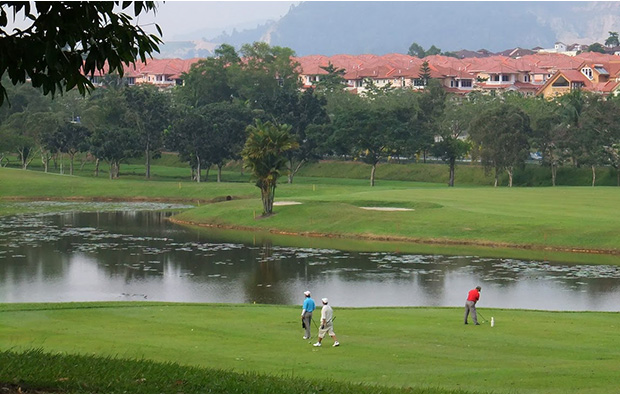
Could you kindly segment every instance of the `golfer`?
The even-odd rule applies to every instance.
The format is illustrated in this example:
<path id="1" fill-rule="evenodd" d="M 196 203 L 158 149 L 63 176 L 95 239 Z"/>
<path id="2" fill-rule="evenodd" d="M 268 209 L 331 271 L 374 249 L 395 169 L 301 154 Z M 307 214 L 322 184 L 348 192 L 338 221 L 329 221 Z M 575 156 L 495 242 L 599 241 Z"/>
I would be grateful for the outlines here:
<path id="1" fill-rule="evenodd" d="M 319 341 L 312 346 L 320 347 L 322 339 L 325 337 L 325 334 L 329 334 L 334 340 L 333 348 L 339 346 L 339 343 L 333 330 L 333 312 L 332 307 L 328 305 L 328 301 L 327 297 L 322 299 L 323 306 L 321 312 L 321 325 L 319 331 L 318 340 Z"/>
<path id="2" fill-rule="evenodd" d="M 469 291 L 467 299 L 465 306 L 464 324 L 468 324 L 468 316 L 471 311 L 471 316 L 473 321 L 475 325 L 479 325 L 478 320 L 477 322 L 476 304 L 480 297 L 481 286 L 477 286 L 476 288 Z"/>
<path id="3" fill-rule="evenodd" d="M 310 330 L 311 327 L 312 313 L 315 309 L 315 303 L 311 296 L 310 291 L 304 291 L 305 299 L 303 303 L 301 316 L 302 322 L 302 326 L 305 330 L 305 334 L 302 339 L 310 339 L 311 335 Z"/>

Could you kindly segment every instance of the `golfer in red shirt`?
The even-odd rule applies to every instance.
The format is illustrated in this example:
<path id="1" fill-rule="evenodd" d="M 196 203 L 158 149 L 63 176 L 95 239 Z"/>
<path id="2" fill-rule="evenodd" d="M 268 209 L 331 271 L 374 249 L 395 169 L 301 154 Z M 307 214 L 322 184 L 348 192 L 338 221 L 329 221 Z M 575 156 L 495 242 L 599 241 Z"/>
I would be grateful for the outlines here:
<path id="1" fill-rule="evenodd" d="M 464 323 L 467 324 L 468 316 L 471 311 L 472 319 L 475 325 L 479 325 L 477 318 L 476 308 L 475 306 L 480 296 L 481 287 L 477 286 L 476 288 L 469 291 L 467 299 L 465 306 L 465 312 Z"/>

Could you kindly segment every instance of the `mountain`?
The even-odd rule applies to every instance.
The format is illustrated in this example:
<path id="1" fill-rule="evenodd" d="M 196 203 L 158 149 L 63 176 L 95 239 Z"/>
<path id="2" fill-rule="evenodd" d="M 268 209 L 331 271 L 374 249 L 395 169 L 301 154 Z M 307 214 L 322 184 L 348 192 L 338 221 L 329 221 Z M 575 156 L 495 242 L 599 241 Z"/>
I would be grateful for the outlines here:
<path id="1" fill-rule="evenodd" d="M 409 47 L 414 41 L 426 49 L 433 45 L 444 51 L 474 50 L 484 49 L 495 52 L 517 47 L 526 48 L 542 47 L 551 49 L 555 42 L 589 44 L 595 42 L 603 43 L 611 31 L 620 31 L 620 2 L 556 1 L 480 1 L 476 2 L 462 1 L 309 1 L 300 3 L 279 20 L 261 25 L 256 28 L 224 34 L 208 40 L 211 44 L 229 43 L 239 48 L 242 44 L 265 40 L 271 45 L 290 47 L 300 56 L 318 54 L 330 56 L 337 54 L 368 54 L 407 53 Z"/>

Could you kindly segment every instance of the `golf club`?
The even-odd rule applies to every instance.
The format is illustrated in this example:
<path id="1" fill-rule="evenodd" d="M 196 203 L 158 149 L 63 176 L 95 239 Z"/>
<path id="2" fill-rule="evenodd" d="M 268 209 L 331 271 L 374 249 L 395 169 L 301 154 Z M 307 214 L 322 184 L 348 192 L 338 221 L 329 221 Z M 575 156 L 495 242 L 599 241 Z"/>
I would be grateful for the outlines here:
<path id="1" fill-rule="evenodd" d="M 481 313 L 477 311 L 477 315 L 481 318 L 482 318 L 483 323 L 489 322 L 488 321 Z"/>
<path id="2" fill-rule="evenodd" d="M 318 330 L 319 332 L 318 325 L 315 323 L 317 322 L 313 319 L 310 320 L 313 322 L 317 332 L 317 336 L 318 334 Z M 315 336 L 313 335 L 311 335 L 310 338 L 311 339 Z"/>

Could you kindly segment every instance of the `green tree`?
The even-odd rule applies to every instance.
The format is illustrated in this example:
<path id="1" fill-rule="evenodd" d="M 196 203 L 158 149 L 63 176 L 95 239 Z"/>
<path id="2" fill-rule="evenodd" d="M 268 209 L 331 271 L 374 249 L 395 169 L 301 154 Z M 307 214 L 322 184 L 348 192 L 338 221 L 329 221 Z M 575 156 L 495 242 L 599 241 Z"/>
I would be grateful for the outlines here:
<path id="1" fill-rule="evenodd" d="M 365 90 L 363 93 L 363 95 L 369 98 L 374 98 L 388 94 L 396 89 L 390 82 L 382 86 L 378 86 L 374 81 L 374 79 L 370 78 L 364 78 L 364 82 Z"/>
<path id="2" fill-rule="evenodd" d="M 561 127 L 562 121 L 560 113 L 560 107 L 556 101 L 549 101 L 542 97 L 526 97 L 517 94 L 507 96 L 507 101 L 512 103 L 524 110 L 529 117 L 532 130 L 531 143 L 532 150 L 540 151 L 542 155 L 541 165 L 551 168 L 551 176 L 552 186 L 556 185 L 558 168 L 562 166 L 568 159 L 565 147 L 566 137 L 566 129 Z"/>
<path id="3" fill-rule="evenodd" d="M 371 165 L 370 183 L 371 187 L 375 185 L 375 176 L 378 163 L 392 153 L 395 147 L 395 136 L 401 126 L 397 114 L 396 109 L 385 104 L 389 102 L 385 97 L 365 98 L 357 96 L 338 111 L 333 120 L 336 135 L 344 136 L 352 148 L 355 156 L 364 162 Z"/>
<path id="4" fill-rule="evenodd" d="M 477 115 L 472 122 L 470 129 L 470 135 L 473 141 L 479 146 L 481 161 L 486 170 L 494 170 L 495 186 L 498 186 L 498 178 L 501 171 L 506 170 L 509 177 L 509 187 L 512 187 L 514 169 L 524 165 L 525 161 L 529 156 L 529 138 L 531 134 L 530 120 L 526 113 L 514 104 L 498 103 L 491 106 Z"/>
<path id="5" fill-rule="evenodd" d="M 604 44 L 605 44 L 605 46 L 611 47 L 620 46 L 619 34 L 616 32 L 609 31 L 609 36 L 606 40 Z"/>
<path id="6" fill-rule="evenodd" d="M 171 107 L 171 99 L 168 93 L 160 91 L 157 87 L 150 85 L 141 85 L 125 88 L 124 93 L 128 108 L 127 119 L 131 126 L 135 127 L 140 137 L 145 157 L 145 177 L 150 180 L 151 174 L 151 160 L 160 154 L 160 150 L 163 144 L 163 130 L 170 125 L 172 116 Z"/>
<path id="7" fill-rule="evenodd" d="M 224 44 L 215 50 L 215 57 L 200 60 L 192 65 L 189 71 L 183 74 L 184 84 L 176 90 L 177 101 L 190 106 L 200 107 L 210 103 L 226 101 L 230 102 L 234 97 L 238 96 L 237 91 L 232 85 L 231 78 L 231 70 L 238 66 L 241 61 L 233 46 Z"/>
<path id="8" fill-rule="evenodd" d="M 431 148 L 432 155 L 441 159 L 449 165 L 449 177 L 448 186 L 453 187 L 455 182 L 455 177 L 456 161 L 465 157 L 470 150 L 471 144 L 463 138 L 467 136 L 469 125 L 474 114 L 472 102 L 467 101 L 460 103 L 453 103 L 447 106 L 444 116 L 440 119 L 435 140 Z"/>
<path id="9" fill-rule="evenodd" d="M 414 42 L 410 46 L 408 51 L 408 55 L 413 56 L 415 56 L 421 59 L 425 57 L 426 53 L 423 47 L 418 44 Z"/>
<path id="10" fill-rule="evenodd" d="M 425 60 L 421 65 L 419 71 L 418 77 L 423 81 L 425 87 L 426 86 L 427 86 L 429 81 L 431 78 L 431 69 L 429 63 Z"/>
<path id="11" fill-rule="evenodd" d="M 603 45 L 597 42 L 598 43 L 594 43 L 587 47 L 587 52 L 592 52 L 605 53 L 605 49 Z"/>
<path id="12" fill-rule="evenodd" d="M 438 80 L 431 79 L 426 88 L 420 95 L 418 100 L 419 104 L 419 109 L 417 122 L 419 131 L 418 136 L 418 146 L 424 157 L 424 162 L 426 162 L 426 154 L 433 144 L 434 138 L 438 133 L 440 122 L 444 114 L 447 100 L 447 95 L 441 84 Z"/>
<path id="13" fill-rule="evenodd" d="M 288 183 L 292 183 L 295 175 L 305 163 L 319 159 L 319 139 L 323 138 L 321 134 L 325 129 L 314 127 L 326 124 L 329 120 L 325 107 L 327 99 L 322 95 L 317 95 L 313 89 L 309 88 L 303 92 L 286 90 L 281 90 L 275 97 L 276 102 L 271 105 L 273 113 L 268 117 L 275 125 L 286 124 L 291 126 L 291 133 L 299 147 L 286 151 L 288 174 Z M 308 133 L 308 128 L 313 128 L 312 133 Z"/>
<path id="14" fill-rule="evenodd" d="M 139 156 L 141 151 L 139 136 L 136 129 L 132 127 L 128 115 L 129 111 L 124 94 L 124 88 L 117 87 L 94 91 L 94 95 L 90 96 L 89 105 L 81 118 L 81 122 L 93 132 L 90 141 L 90 152 L 96 158 L 95 167 L 95 176 L 99 175 L 99 165 L 102 160 L 109 164 L 109 175 L 111 180 L 120 177 L 120 165 L 123 160 Z"/>
<path id="15" fill-rule="evenodd" d="M 441 53 L 441 49 L 438 48 L 434 45 L 433 45 L 426 51 L 425 55 L 427 56 L 436 55 L 440 55 Z"/>
<path id="16" fill-rule="evenodd" d="M 96 129 L 89 140 L 91 153 L 98 158 L 108 163 L 109 167 L 109 179 L 115 179 L 120 177 L 120 165 L 123 160 L 139 156 L 141 152 L 139 138 L 135 131 L 129 128 L 119 126 L 119 125 L 110 124 Z"/>
<path id="17" fill-rule="evenodd" d="M 91 132 L 87 127 L 75 122 L 69 122 L 60 125 L 51 133 L 47 134 L 46 139 L 47 143 L 46 146 L 51 149 L 55 149 L 60 153 L 69 155 L 70 165 L 69 175 L 74 175 L 74 159 L 76 154 L 80 152 L 85 152 L 89 150 L 89 140 Z"/>
<path id="18" fill-rule="evenodd" d="M 231 67 L 231 79 L 233 87 L 237 90 L 240 99 L 247 102 L 254 109 L 259 109 L 271 115 L 274 111 L 271 105 L 276 102 L 275 97 L 280 90 L 297 91 L 301 86 L 298 70 L 299 64 L 293 59 L 295 55 L 294 51 L 287 47 L 270 46 L 266 43 L 256 41 L 253 45 L 246 44 L 240 49 L 241 57 L 245 60 L 237 67 Z"/>
<path id="19" fill-rule="evenodd" d="M 599 95 L 588 95 L 587 100 L 587 104 L 582 114 L 578 131 L 572 131 L 572 137 L 575 141 L 575 146 L 580 148 L 576 151 L 579 164 L 590 166 L 592 171 L 592 186 L 595 186 L 596 180 L 596 168 L 605 165 L 613 164 L 613 152 L 609 148 L 614 146 L 617 142 L 615 135 L 620 127 L 620 122 L 617 116 L 618 108 L 614 100 L 607 100 L 603 97 Z"/>
<path id="20" fill-rule="evenodd" d="M 316 91 L 324 94 L 336 92 L 345 90 L 346 85 L 346 81 L 344 77 L 346 70 L 343 68 L 336 68 L 330 61 L 327 66 L 321 66 L 319 67 L 328 73 L 319 76 L 319 80 L 316 84 Z"/>
<path id="21" fill-rule="evenodd" d="M 122 77 L 124 65 L 128 65 L 139 59 L 143 61 L 154 52 L 158 52 L 158 45 L 162 42 L 158 36 L 146 33 L 125 11 L 133 5 L 134 18 L 142 13 L 156 10 L 155 2 L 83 2 L 61 1 L 56 2 L 38 1 L 36 2 L 3 2 L 0 7 L 0 75 L 8 75 L 12 84 L 24 83 L 29 79 L 35 88 L 42 88 L 43 94 L 52 94 L 77 88 L 82 95 L 94 88 L 87 76 L 97 71 L 117 72 Z M 24 29 L 7 29 L 10 23 L 21 15 L 30 25 Z M 4 82 L 0 82 L 0 105 L 8 97 Z M 156 29 L 161 37 L 161 29 L 156 24 Z M 116 6 L 121 6 L 122 12 L 117 11 Z"/>
<path id="22" fill-rule="evenodd" d="M 275 125 L 268 121 L 264 123 L 257 119 L 254 125 L 250 125 L 247 129 L 249 134 L 242 152 L 242 156 L 245 163 L 245 167 L 251 171 L 253 176 L 256 180 L 256 185 L 261 191 L 261 196 L 263 207 L 263 215 L 268 215 L 272 214 L 277 182 L 282 170 L 286 168 L 286 151 L 297 148 L 297 144 L 290 133 L 290 126 L 286 125 Z"/>
<path id="23" fill-rule="evenodd" d="M 208 169 L 213 163 L 210 158 L 213 151 L 213 141 L 209 139 L 208 122 L 201 110 L 191 107 L 187 107 L 183 113 L 175 119 L 171 127 L 166 129 L 164 135 L 167 148 L 178 152 L 180 158 L 188 162 L 190 166 L 192 174 L 192 179 L 199 183 L 202 181 L 202 168 Z"/>
<path id="24" fill-rule="evenodd" d="M 222 168 L 226 161 L 234 159 L 238 159 L 246 141 L 246 129 L 250 124 L 252 120 L 252 114 L 249 109 L 236 103 L 222 102 L 212 104 L 205 106 L 202 110 L 206 122 L 207 134 L 205 137 L 210 146 L 209 155 L 210 162 L 216 165 L 218 170 L 217 177 L 217 182 L 221 182 L 222 172 Z"/>

